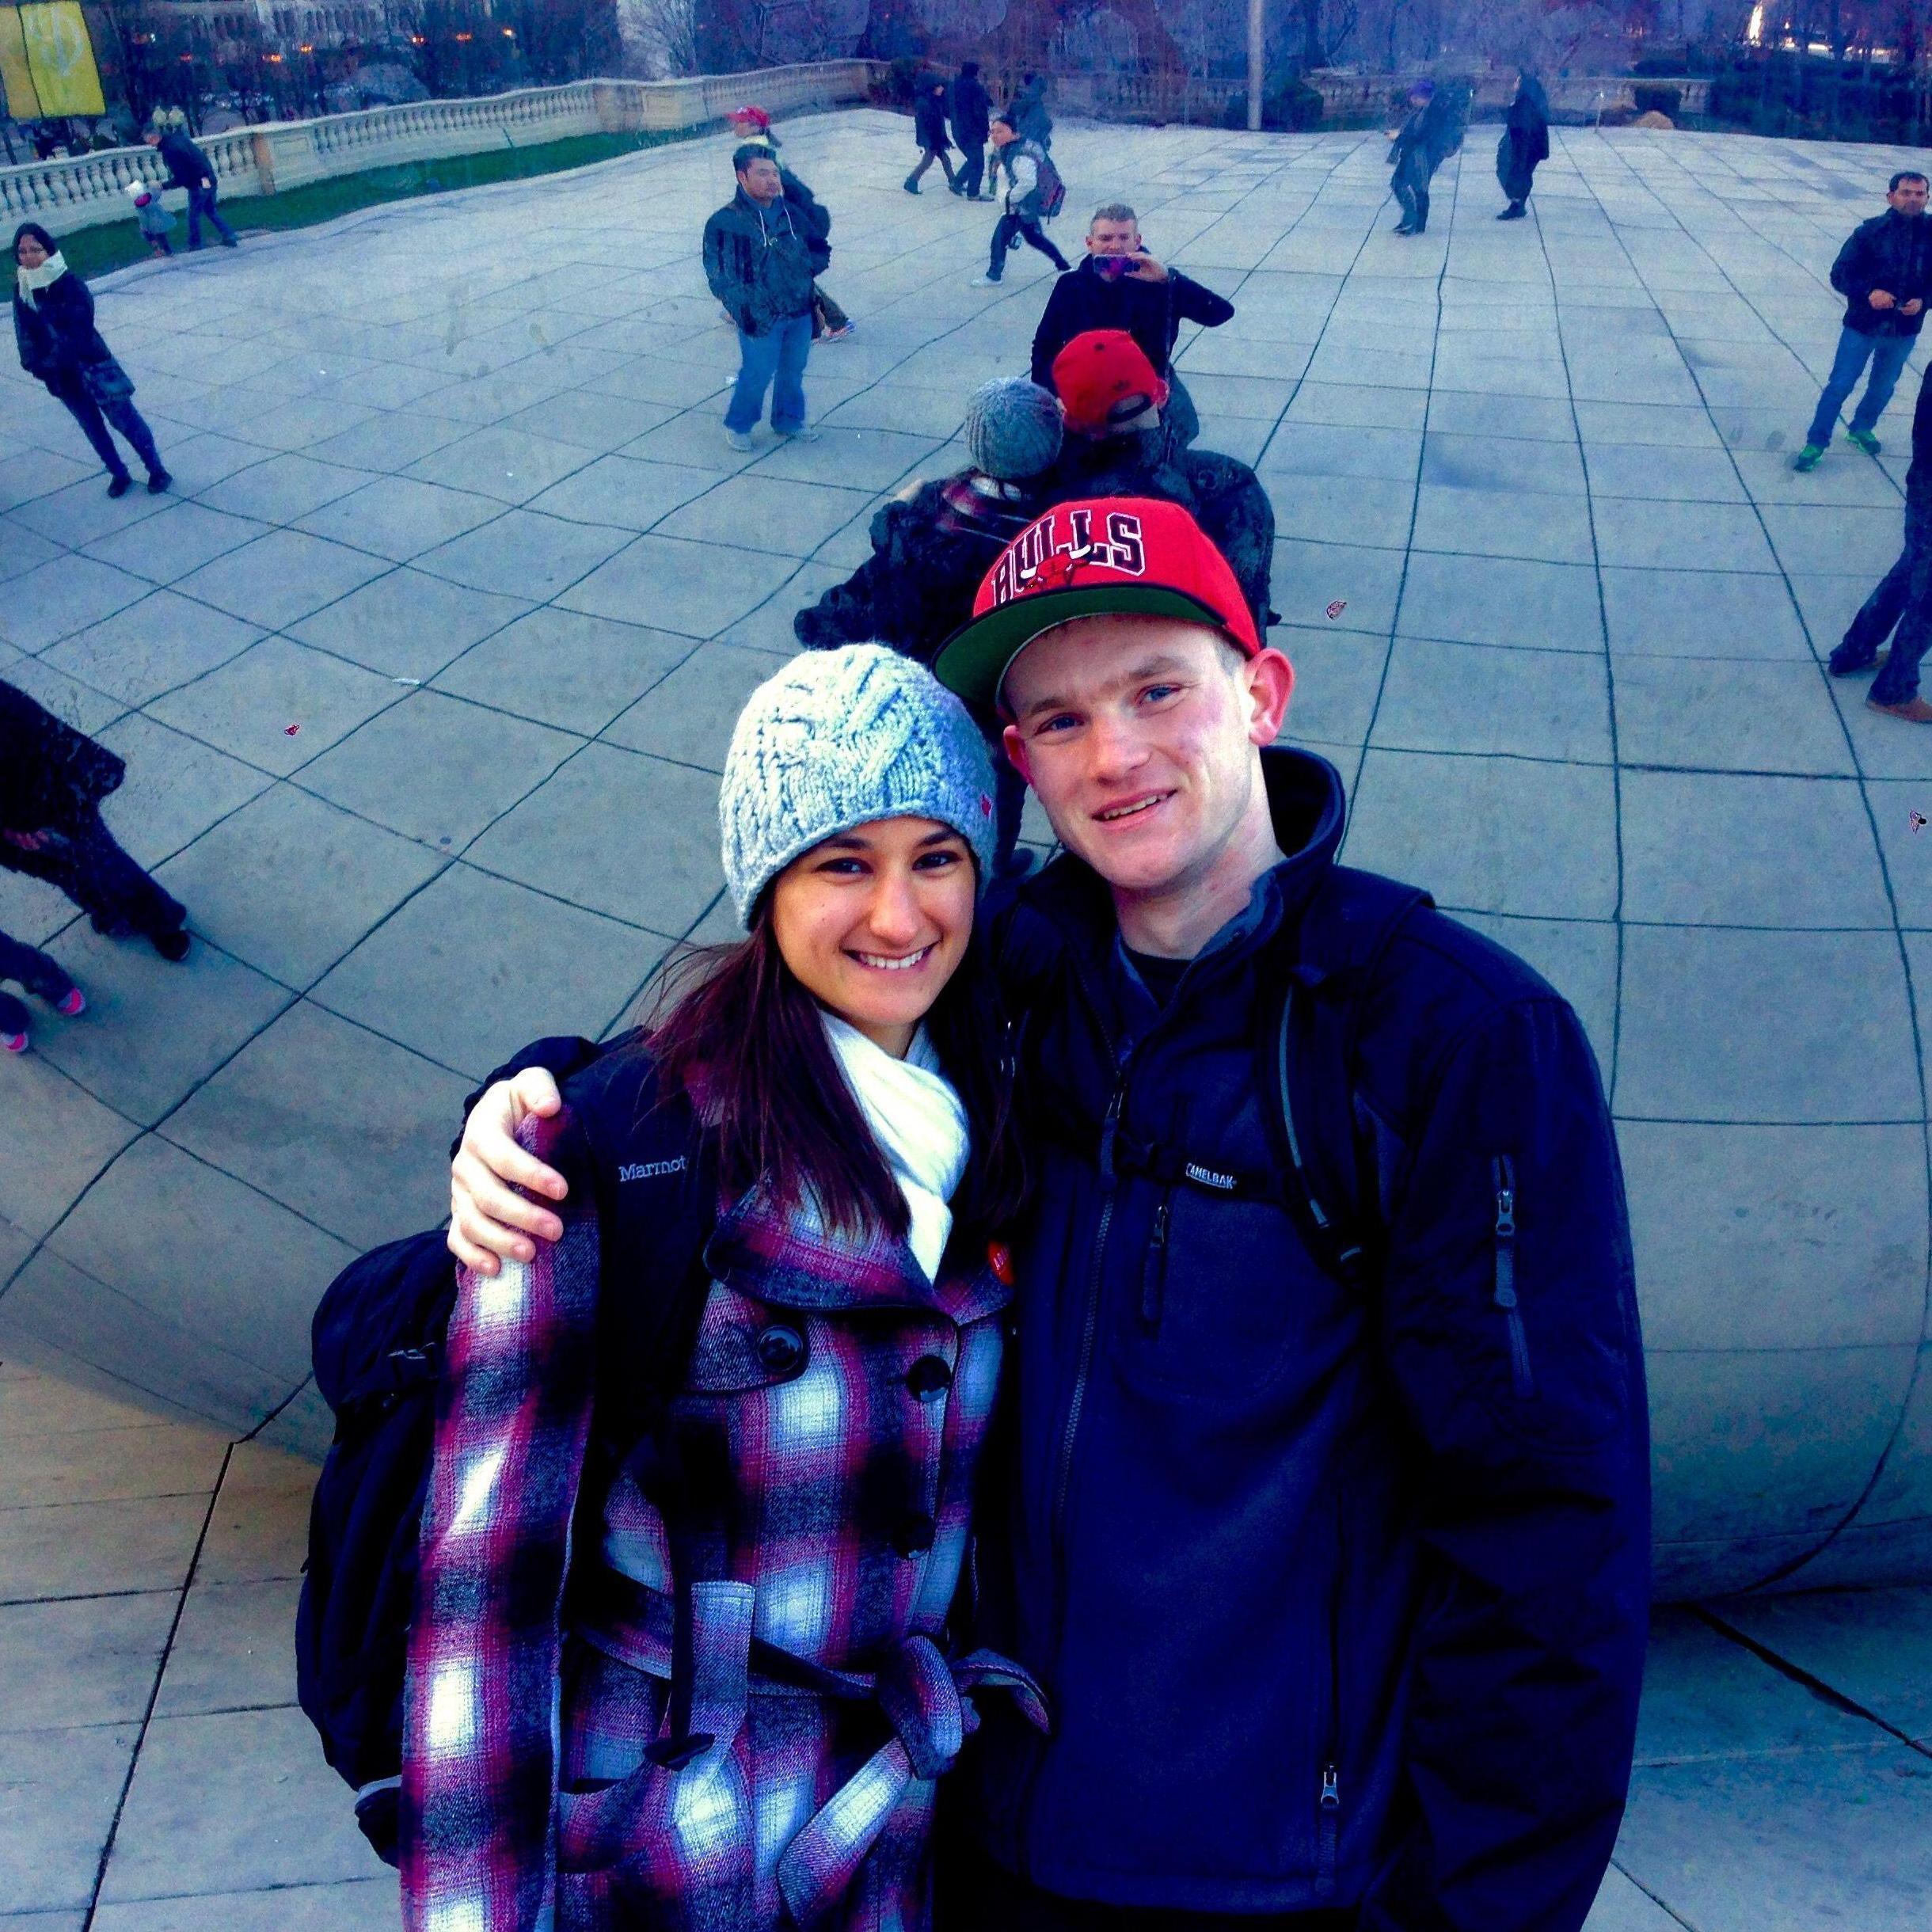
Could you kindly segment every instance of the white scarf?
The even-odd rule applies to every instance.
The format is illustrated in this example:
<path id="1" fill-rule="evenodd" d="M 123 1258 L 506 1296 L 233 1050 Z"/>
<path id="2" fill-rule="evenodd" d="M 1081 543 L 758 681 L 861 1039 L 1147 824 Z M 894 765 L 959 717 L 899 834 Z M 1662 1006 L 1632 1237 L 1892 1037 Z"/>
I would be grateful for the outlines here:
<path id="1" fill-rule="evenodd" d="M 965 1108 L 953 1084 L 940 1072 L 937 1055 L 922 1027 L 917 1031 L 905 1059 L 896 1059 L 842 1018 L 828 1012 L 823 1015 L 827 1033 L 848 1082 L 907 1204 L 910 1215 L 909 1245 L 923 1271 L 935 1280 L 953 1220 L 949 1202 L 964 1176 L 970 1141 Z"/>
<path id="2" fill-rule="evenodd" d="M 67 272 L 67 266 L 61 253 L 56 250 L 40 266 L 31 269 L 17 265 L 17 285 L 21 296 L 29 308 L 37 309 L 36 293 Z"/>

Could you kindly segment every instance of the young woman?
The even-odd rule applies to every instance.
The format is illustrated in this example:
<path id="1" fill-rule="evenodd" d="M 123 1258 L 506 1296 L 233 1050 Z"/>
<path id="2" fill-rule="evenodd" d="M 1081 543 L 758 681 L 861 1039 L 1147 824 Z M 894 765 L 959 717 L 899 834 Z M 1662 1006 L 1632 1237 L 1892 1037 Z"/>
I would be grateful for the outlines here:
<path id="1" fill-rule="evenodd" d="M 991 766 L 965 709 L 926 671 L 880 645 L 804 655 L 755 692 L 735 730 L 721 793 L 725 874 L 749 935 L 674 982 L 660 1017 L 563 1086 L 563 1112 L 519 1132 L 568 1182 L 560 1241 L 526 1263 L 469 1255 L 451 1329 L 411 1654 L 402 1789 L 404 1919 L 414 1931 L 917 1932 L 929 1923 L 933 1786 L 975 1721 L 962 1696 L 996 1686 L 1044 1723 L 1036 1689 L 1012 1664 L 948 1645 L 976 1465 L 998 1374 L 1009 1272 L 992 1238 L 1018 1208 L 1023 1178 L 1007 1113 L 1002 1029 L 972 928 L 995 837 Z M 681 1211 L 693 1198 L 709 1230 L 685 1316 L 651 1319 Z M 637 1393 L 657 1375 L 667 1396 L 644 1424 Z M 692 1138 L 667 1133 L 665 1109 L 683 1109 Z"/>
<path id="2" fill-rule="evenodd" d="M 38 223 L 21 223 L 13 243 L 17 269 L 13 317 L 21 365 L 67 408 L 109 472 L 109 496 L 120 497 L 131 488 L 131 477 L 108 425 L 119 431 L 144 463 L 150 494 L 165 492 L 172 481 L 159 454 L 152 432 L 132 402 L 135 386 L 109 350 L 96 325 L 93 299 L 84 281 L 69 270 L 51 234 Z"/>

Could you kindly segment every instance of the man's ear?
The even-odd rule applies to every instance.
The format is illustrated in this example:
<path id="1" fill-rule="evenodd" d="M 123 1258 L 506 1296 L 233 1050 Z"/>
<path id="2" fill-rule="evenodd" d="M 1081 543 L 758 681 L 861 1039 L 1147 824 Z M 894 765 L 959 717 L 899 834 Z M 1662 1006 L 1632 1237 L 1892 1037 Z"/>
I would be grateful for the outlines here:
<path id="1" fill-rule="evenodd" d="M 1284 653 L 1272 648 L 1265 648 L 1242 667 L 1250 704 L 1249 735 L 1251 741 L 1260 747 L 1272 744 L 1280 733 L 1287 709 L 1294 679 L 1293 668 Z"/>
<path id="2" fill-rule="evenodd" d="M 1027 753 L 1026 743 L 1017 724 L 1008 723 L 1003 728 L 1002 740 L 1008 759 L 1014 768 L 1030 787 L 1033 782 Z"/>

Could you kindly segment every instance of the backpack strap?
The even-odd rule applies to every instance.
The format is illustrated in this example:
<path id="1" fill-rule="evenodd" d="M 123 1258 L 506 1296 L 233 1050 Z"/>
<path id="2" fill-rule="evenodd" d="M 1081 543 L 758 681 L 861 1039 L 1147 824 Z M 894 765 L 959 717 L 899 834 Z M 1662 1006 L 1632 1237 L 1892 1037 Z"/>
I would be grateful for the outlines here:
<path id="1" fill-rule="evenodd" d="M 1373 874 L 1336 865 L 1284 938 L 1284 968 L 1279 1006 L 1263 1002 L 1264 1024 L 1257 1044 L 1257 1082 L 1275 1104 L 1263 1109 L 1278 1135 L 1284 1196 L 1318 1261 L 1333 1276 L 1351 1287 L 1367 1286 L 1377 1268 L 1382 1242 L 1378 1190 L 1364 1181 L 1353 1061 L 1362 999 L 1390 943 L 1414 910 L 1434 904 L 1426 891 Z"/>

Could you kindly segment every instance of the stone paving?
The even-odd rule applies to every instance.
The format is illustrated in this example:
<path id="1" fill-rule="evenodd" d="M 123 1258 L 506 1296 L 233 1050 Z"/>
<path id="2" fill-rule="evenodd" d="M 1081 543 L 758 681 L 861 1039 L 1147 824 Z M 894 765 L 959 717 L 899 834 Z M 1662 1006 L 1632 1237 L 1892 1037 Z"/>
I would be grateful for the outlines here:
<path id="1" fill-rule="evenodd" d="M 189 906 L 197 944 L 185 967 L 94 937 L 55 894 L 0 873 L 0 926 L 63 956 L 94 1001 L 81 1021 L 38 1020 L 34 1054 L 0 1071 L 0 1907 L 52 1929 L 381 1925 L 393 1906 L 288 1702 L 287 1622 L 320 1406 L 303 1386 L 314 1296 L 353 1251 L 437 1219 L 455 1104 L 479 1073 L 532 1034 L 619 1026 L 667 948 L 729 929 L 716 866 L 714 774 L 737 702 L 790 649 L 790 613 L 858 562 L 880 494 L 963 460 L 953 433 L 972 384 L 1021 367 L 1047 276 L 1027 253 L 999 292 L 975 289 L 990 211 L 901 193 L 906 124 L 858 112 L 792 126 L 785 154 L 836 210 L 831 289 L 861 321 L 810 373 L 821 443 L 731 454 L 717 423 L 734 351 L 695 264 L 696 228 L 728 184 L 725 143 L 711 139 L 576 175 L 401 205 L 102 283 L 101 315 L 181 481 L 174 499 L 107 500 L 67 417 L 14 371 L 0 371 L 0 671 L 128 758 L 109 822 Z M 1410 877 L 1538 963 L 1580 1006 L 1611 1082 L 1633 1195 L 1656 1413 L 1664 1575 L 1680 1592 L 1740 1583 L 1831 1546 L 1808 1579 L 1922 1573 L 1932 1546 L 1932 1398 L 1910 1394 L 1925 1333 L 1925 1108 L 1912 977 L 1932 967 L 1932 881 L 1909 815 L 1932 796 L 1932 736 L 1873 716 L 1819 662 L 1897 546 L 1911 373 L 1876 464 L 1839 446 L 1812 477 L 1787 469 L 1836 336 L 1829 259 L 1903 154 L 1727 139 L 1561 132 L 1527 223 L 1497 228 L 1484 131 L 1439 178 L 1431 235 L 1395 240 L 1379 141 L 1067 127 L 1055 143 L 1075 203 L 1128 194 L 1158 252 L 1230 295 L 1239 320 L 1182 350 L 1208 444 L 1257 462 L 1281 519 L 1275 598 L 1299 675 L 1289 732 L 1336 759 L 1356 802 L 1347 856 Z M 1924 1922 L 1926 1599 L 1889 1592 L 1660 1613 L 1637 1794 L 1593 1932 Z"/>
<path id="2" fill-rule="evenodd" d="M 397 1922 L 395 1885 L 354 1829 L 348 1790 L 328 1770 L 295 1701 L 291 1636 L 314 1466 L 285 1451 L 178 1422 L 0 1362 L 0 1932 L 378 1932 Z M 1932 1893 L 1932 1588 L 1740 1599 L 1656 1613 L 1631 1806 L 1588 1932 L 1810 1932 L 1835 1924 L 1865 1932 L 1922 1932 Z"/>

